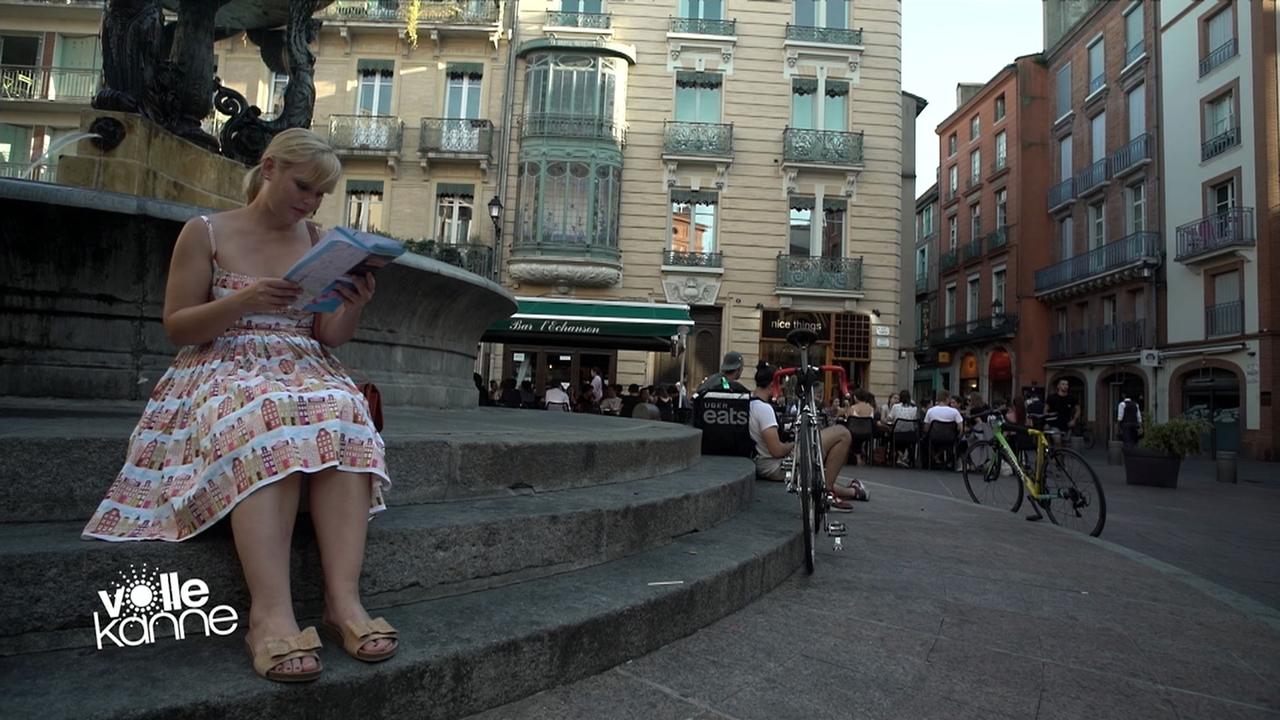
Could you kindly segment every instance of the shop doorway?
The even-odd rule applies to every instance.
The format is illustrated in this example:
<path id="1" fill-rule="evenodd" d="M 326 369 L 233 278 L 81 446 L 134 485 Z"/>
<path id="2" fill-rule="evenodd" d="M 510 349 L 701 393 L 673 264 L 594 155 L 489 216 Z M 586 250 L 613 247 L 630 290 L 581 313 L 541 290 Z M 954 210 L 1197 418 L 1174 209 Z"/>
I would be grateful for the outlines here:
<path id="1" fill-rule="evenodd" d="M 1145 414 L 1148 410 L 1145 403 L 1145 381 L 1141 375 L 1129 372 L 1116 372 L 1102 378 L 1101 384 L 1105 392 L 1104 404 L 1100 427 L 1109 439 L 1119 439 L 1117 414 L 1120 404 L 1127 395 L 1137 404 L 1140 411 Z"/>
<path id="2" fill-rule="evenodd" d="M 502 379 L 514 379 L 518 388 L 527 380 L 532 384 L 535 395 L 541 398 L 549 386 L 562 384 L 578 388 L 590 382 L 590 371 L 592 367 L 598 368 L 606 383 L 616 383 L 616 353 L 611 351 L 583 350 L 568 348 L 513 346 L 505 347 Z"/>
<path id="3" fill-rule="evenodd" d="M 974 354 L 968 353 L 961 357 L 959 377 L 960 381 L 959 388 L 959 393 L 962 397 L 967 399 L 969 395 L 980 391 L 979 368 L 978 360 Z"/>
<path id="4" fill-rule="evenodd" d="M 1182 383 L 1184 417 L 1191 419 L 1202 419 L 1211 424 L 1211 430 L 1201 438 L 1202 446 L 1210 450 L 1211 456 L 1215 458 L 1218 451 L 1238 452 L 1241 438 L 1240 417 L 1240 394 L 1238 377 L 1230 371 L 1219 368 L 1205 368 L 1200 371 L 1185 376 Z"/>
<path id="5" fill-rule="evenodd" d="M 990 389 L 990 395 L 989 402 L 994 406 L 1006 406 L 1012 398 L 1013 390 L 1013 378 L 1011 357 L 1008 351 L 1001 349 L 993 351 L 988 363 L 988 374 Z"/>

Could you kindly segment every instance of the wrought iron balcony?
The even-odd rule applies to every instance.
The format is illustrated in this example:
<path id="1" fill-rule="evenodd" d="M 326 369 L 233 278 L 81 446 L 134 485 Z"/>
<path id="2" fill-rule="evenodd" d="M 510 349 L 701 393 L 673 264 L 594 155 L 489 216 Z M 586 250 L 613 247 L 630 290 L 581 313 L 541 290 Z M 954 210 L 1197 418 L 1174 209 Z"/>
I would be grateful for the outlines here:
<path id="1" fill-rule="evenodd" d="M 1132 140 L 1111 156 L 1111 168 L 1114 176 L 1121 176 L 1130 170 L 1150 162 L 1152 158 L 1154 144 L 1149 133 L 1143 133 Z"/>
<path id="2" fill-rule="evenodd" d="M 861 47 L 863 43 L 863 32 L 862 28 L 856 29 L 829 28 L 788 24 L 786 28 L 786 39 L 791 41 L 810 42 L 851 47 Z"/>
<path id="3" fill-rule="evenodd" d="M 1075 177 L 1075 189 L 1077 196 L 1082 197 L 1095 190 L 1104 188 L 1111 178 L 1109 158 L 1102 158 L 1092 164 Z"/>
<path id="4" fill-rule="evenodd" d="M 784 131 L 784 163 L 801 163 L 847 167 L 855 167 L 863 165 L 863 133 L 792 128 L 788 127 Z"/>
<path id="5" fill-rule="evenodd" d="M 1060 289 L 1082 281 L 1107 275 L 1130 267 L 1146 265 L 1153 266 L 1160 264 L 1161 244 L 1159 233 L 1154 231 L 1139 231 L 1086 253 L 1070 258 L 1036 271 L 1035 276 L 1035 293 L 1041 294 Z"/>
<path id="6" fill-rule="evenodd" d="M 1199 74 L 1202 78 L 1214 69 L 1238 54 L 1238 40 L 1234 37 L 1213 50 L 1199 61 Z"/>
<path id="7" fill-rule="evenodd" d="M 671 17 L 669 24 L 669 32 L 673 33 L 721 36 L 736 36 L 736 20 L 721 20 L 697 18 L 679 18 Z"/>
<path id="8" fill-rule="evenodd" d="M 1146 345 L 1145 338 L 1145 320 L 1134 320 L 1105 325 L 1096 329 L 1092 351 L 1099 353 L 1134 351 L 1142 348 Z"/>
<path id="9" fill-rule="evenodd" d="M 397 116 L 331 115 L 329 125 L 329 142 L 339 154 L 352 155 L 391 155 L 401 152 L 404 122 Z"/>
<path id="10" fill-rule="evenodd" d="M 959 259 L 959 254 L 957 250 L 950 250 L 941 254 L 938 265 L 940 272 L 945 272 L 954 268 L 958 265 Z"/>
<path id="11" fill-rule="evenodd" d="M 1238 127 L 1234 127 L 1202 143 L 1201 155 L 1202 161 L 1206 161 L 1221 154 L 1234 147 L 1240 145 L 1240 131 Z"/>
<path id="12" fill-rule="evenodd" d="M 597 13 L 554 11 L 547 11 L 547 25 L 554 27 L 565 27 L 595 30 L 607 30 L 611 28 L 611 13 Z"/>
<path id="13" fill-rule="evenodd" d="M 422 2 L 419 7 L 418 25 L 489 25 L 496 24 L 499 19 L 499 4 L 494 0 L 434 0 L 430 2 Z M 404 23 L 408 18 L 409 0 L 336 0 L 316 14 L 317 18 L 330 22 L 387 23 Z"/>
<path id="14" fill-rule="evenodd" d="M 34 100 L 86 102 L 94 96 L 99 88 L 102 74 L 101 70 L 42 66 L 0 65 L 0 100 Z"/>
<path id="15" fill-rule="evenodd" d="M 1003 248 L 1007 245 L 1008 239 L 1008 226 L 1001 225 L 986 236 L 986 243 L 988 252 L 994 252 Z"/>
<path id="16" fill-rule="evenodd" d="M 492 247 L 479 244 L 437 244 L 429 242 L 422 248 L 412 248 L 418 253 L 471 272 L 482 277 L 492 278 L 494 274 L 494 252 Z"/>
<path id="17" fill-rule="evenodd" d="M 1205 309 L 1205 331 L 1206 337 L 1217 337 L 1242 334 L 1244 330 L 1244 308 L 1243 301 L 1233 301 L 1210 306 Z"/>
<path id="18" fill-rule="evenodd" d="M 625 129 L 609 118 L 604 118 L 591 115 L 579 115 L 539 113 L 526 115 L 522 128 L 522 138 L 537 137 L 574 138 L 609 140 L 621 145 L 625 143 Z"/>
<path id="19" fill-rule="evenodd" d="M 707 268 L 723 268 L 723 255 L 719 252 L 705 252 L 674 250 L 664 250 L 663 265 L 674 267 Z"/>
<path id="20" fill-rule="evenodd" d="M 923 294 L 929 291 L 930 282 L 930 277 L 927 273 L 923 275 L 917 275 L 915 281 L 915 290 L 916 294 Z"/>
<path id="21" fill-rule="evenodd" d="M 664 121 L 663 155 L 682 156 L 713 157 L 720 158 L 731 157 L 733 153 L 733 124 L 673 121 Z"/>
<path id="22" fill-rule="evenodd" d="M 983 237 L 977 237 L 965 245 L 962 252 L 962 261 L 966 264 L 980 259 L 983 254 Z"/>
<path id="23" fill-rule="evenodd" d="M 492 122 L 486 119 L 428 118 L 422 118 L 420 122 L 419 153 L 430 156 L 478 156 L 489 157 L 491 153 L 494 128 Z"/>
<path id="24" fill-rule="evenodd" d="M 1086 328 L 1063 333 L 1054 333 L 1049 338 L 1049 360 L 1056 360 L 1089 354 L 1089 332 Z"/>
<path id="25" fill-rule="evenodd" d="M 1018 326 L 1018 316 L 1014 314 L 1000 314 L 978 318 L 934 329 L 929 332 L 929 341 L 932 346 L 944 347 L 991 339 L 1007 337 L 1016 334 Z"/>
<path id="26" fill-rule="evenodd" d="M 559 256 L 616 261 L 620 258 L 616 235 L 607 228 L 601 228 L 595 236 L 585 232 L 542 232 L 537 234 L 517 235 L 512 244 L 512 257 L 532 257 Z"/>
<path id="27" fill-rule="evenodd" d="M 1256 243 L 1254 216 L 1254 208 L 1236 207 L 1177 227 L 1177 253 L 1174 260 L 1186 263 L 1217 254 L 1218 251 L 1235 247 L 1253 247 Z"/>
<path id="28" fill-rule="evenodd" d="M 776 290 L 814 290 L 841 293 L 861 293 L 863 289 L 863 259 L 843 257 L 814 257 L 779 254 L 777 260 Z"/>
<path id="29" fill-rule="evenodd" d="M 1048 194 L 1048 203 L 1049 211 L 1052 212 L 1062 208 L 1070 206 L 1076 200 L 1075 178 L 1068 178 L 1050 187 Z"/>

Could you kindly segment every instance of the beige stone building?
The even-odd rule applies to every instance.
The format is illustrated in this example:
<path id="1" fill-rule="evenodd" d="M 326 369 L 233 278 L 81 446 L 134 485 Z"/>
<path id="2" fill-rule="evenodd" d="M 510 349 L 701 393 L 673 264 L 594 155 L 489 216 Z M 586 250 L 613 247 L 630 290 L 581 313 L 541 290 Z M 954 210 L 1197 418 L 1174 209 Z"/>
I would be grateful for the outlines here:
<path id="1" fill-rule="evenodd" d="M 539 391 L 552 382 L 582 382 L 594 365 L 613 383 L 674 383 L 681 375 L 694 384 L 716 369 L 721 353 L 738 349 L 752 366 L 759 357 L 790 364 L 795 358 L 783 339 L 788 328 L 804 323 L 821 333 L 818 359 L 847 367 L 852 380 L 885 398 L 898 381 L 902 194 L 901 10 L 898 0 L 800 0 L 784 3 L 732 0 L 501 2 L 470 0 L 421 3 L 414 45 L 407 33 L 408 0 L 339 0 L 324 10 L 317 44 L 315 130 L 327 135 L 344 158 L 346 173 L 316 219 L 431 242 L 433 255 L 495 278 L 522 299 L 518 315 L 489 334 L 484 374 L 533 380 Z M 269 115 L 279 110 L 286 78 L 267 71 L 256 47 L 237 36 L 216 46 L 219 76 Z"/>

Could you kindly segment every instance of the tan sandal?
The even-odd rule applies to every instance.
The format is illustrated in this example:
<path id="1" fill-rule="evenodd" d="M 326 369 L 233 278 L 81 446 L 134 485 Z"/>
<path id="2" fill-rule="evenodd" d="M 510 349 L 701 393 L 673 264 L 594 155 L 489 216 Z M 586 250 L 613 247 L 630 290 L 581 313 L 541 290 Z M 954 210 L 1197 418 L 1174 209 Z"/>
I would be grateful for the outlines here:
<path id="1" fill-rule="evenodd" d="M 316 680 L 324 669 L 315 650 L 323 647 L 315 627 L 308 627 L 296 635 L 284 638 L 267 638 L 256 652 L 246 636 L 245 641 L 256 673 L 266 679 L 278 682 L 306 682 Z M 290 673 L 275 671 L 276 667 L 287 661 L 308 657 L 315 658 L 318 667 L 313 671 Z"/>
<path id="2" fill-rule="evenodd" d="M 331 622 L 322 622 L 321 631 L 328 637 L 341 644 L 347 654 L 361 661 L 372 663 L 384 661 L 395 655 L 398 649 L 398 632 L 382 616 L 368 621 L 349 621 L 340 628 Z M 363 644 L 380 639 L 388 639 L 396 641 L 388 650 L 378 653 L 373 653 L 363 650 Z"/>

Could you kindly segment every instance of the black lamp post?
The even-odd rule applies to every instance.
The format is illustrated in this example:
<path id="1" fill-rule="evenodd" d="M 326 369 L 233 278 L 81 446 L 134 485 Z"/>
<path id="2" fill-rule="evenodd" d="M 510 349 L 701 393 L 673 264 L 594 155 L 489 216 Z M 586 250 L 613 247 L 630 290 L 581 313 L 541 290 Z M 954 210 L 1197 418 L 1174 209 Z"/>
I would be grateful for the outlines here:
<path id="1" fill-rule="evenodd" d="M 501 200 L 496 194 L 487 205 L 490 217 L 495 229 L 494 258 L 494 265 L 491 269 L 491 273 L 496 281 L 498 273 L 497 270 L 497 264 L 500 260 L 502 251 L 501 246 L 501 218 L 503 207 Z"/>

